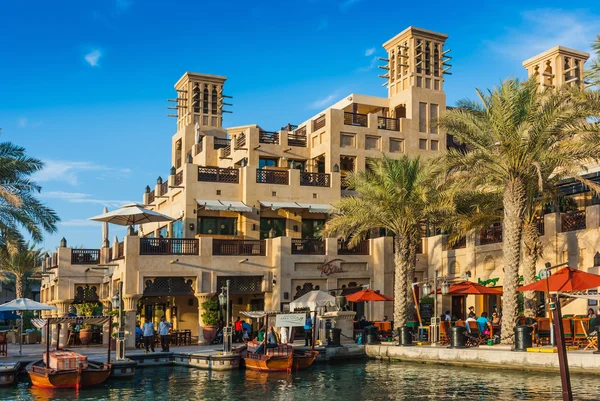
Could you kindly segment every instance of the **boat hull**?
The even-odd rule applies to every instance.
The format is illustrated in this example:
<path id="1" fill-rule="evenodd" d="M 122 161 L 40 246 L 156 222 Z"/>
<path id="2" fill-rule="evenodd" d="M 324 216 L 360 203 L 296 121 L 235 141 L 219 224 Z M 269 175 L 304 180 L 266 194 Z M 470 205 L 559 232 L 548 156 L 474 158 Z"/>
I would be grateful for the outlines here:
<path id="1" fill-rule="evenodd" d="M 309 351 L 302 353 L 294 354 L 293 361 L 293 370 L 302 370 L 306 369 L 312 365 L 318 355 L 318 351 Z"/>
<path id="2" fill-rule="evenodd" d="M 103 383 L 110 376 L 110 365 L 102 364 L 103 365 L 90 363 L 88 368 L 80 371 L 76 370 L 72 370 L 58 371 L 46 368 L 42 360 L 28 365 L 27 369 L 33 386 L 41 388 L 51 389 L 60 388 L 77 388 L 94 386 Z"/>
<path id="3" fill-rule="evenodd" d="M 287 356 L 280 356 L 260 355 L 248 353 L 244 360 L 246 368 L 252 370 L 266 372 L 272 372 L 291 371 L 293 364 L 293 353 L 291 353 Z"/>
<path id="4" fill-rule="evenodd" d="M 19 361 L 14 363 L 6 363 L 0 364 L 0 386 L 5 386 L 12 385 L 14 382 L 18 373 L 20 366 Z"/>

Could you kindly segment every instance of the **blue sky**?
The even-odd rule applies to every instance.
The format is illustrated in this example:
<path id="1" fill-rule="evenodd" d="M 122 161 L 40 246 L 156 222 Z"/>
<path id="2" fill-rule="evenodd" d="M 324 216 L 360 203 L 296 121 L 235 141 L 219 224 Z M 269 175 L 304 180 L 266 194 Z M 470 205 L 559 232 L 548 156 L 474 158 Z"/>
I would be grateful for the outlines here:
<path id="1" fill-rule="evenodd" d="M 27 1 L 5 0 L 0 2 L 0 125 L 3 129 L 1 139 L 27 147 L 28 153 L 46 162 L 46 169 L 34 178 L 43 186 L 42 199 L 61 215 L 60 233 L 47 237 L 43 246 L 54 249 L 63 235 L 74 246 L 98 247 L 101 241 L 100 226 L 86 219 L 101 212 L 104 205 L 112 209 L 127 201 L 140 201 L 145 185 L 152 185 L 160 174 L 165 179 L 170 167 L 170 139 L 176 130 L 174 119 L 166 117 L 167 98 L 174 97 L 173 83 L 187 70 L 228 76 L 225 93 L 233 96 L 233 114 L 225 116 L 225 126 L 256 123 L 272 131 L 288 123 L 300 123 L 351 92 L 385 97 L 375 59 L 384 55 L 381 44 L 410 25 L 449 34 L 446 48 L 452 48 L 453 68 L 445 86 L 449 105 L 464 97 L 473 97 L 473 87 L 488 88 L 509 76 L 525 77 L 521 61 L 556 44 L 588 51 L 595 34 L 600 33 L 600 6 L 586 9 L 560 9 L 564 2 L 513 2 L 433 2 L 431 6 L 418 2 L 347 0 L 247 1 L 210 2 L 198 1 L 117 0 Z M 111 227 L 111 236 L 122 237 L 124 230 Z"/>

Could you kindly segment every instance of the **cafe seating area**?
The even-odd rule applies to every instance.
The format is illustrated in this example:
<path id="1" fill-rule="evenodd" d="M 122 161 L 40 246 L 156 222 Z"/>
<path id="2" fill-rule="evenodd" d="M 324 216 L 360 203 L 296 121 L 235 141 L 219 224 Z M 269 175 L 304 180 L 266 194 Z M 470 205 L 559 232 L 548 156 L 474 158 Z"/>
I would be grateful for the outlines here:
<path id="1" fill-rule="evenodd" d="M 169 333 L 169 344 L 172 346 L 181 346 L 192 345 L 192 339 L 191 330 L 187 329 L 188 330 L 171 330 Z M 161 340 L 159 335 L 156 335 L 154 339 L 155 339 L 155 346 L 160 346 L 160 342 Z"/>

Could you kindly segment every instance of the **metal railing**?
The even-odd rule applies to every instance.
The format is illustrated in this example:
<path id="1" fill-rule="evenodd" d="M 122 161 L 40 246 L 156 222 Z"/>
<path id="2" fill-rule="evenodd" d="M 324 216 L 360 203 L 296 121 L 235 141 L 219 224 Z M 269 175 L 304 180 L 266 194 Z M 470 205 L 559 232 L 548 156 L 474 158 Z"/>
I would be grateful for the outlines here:
<path id="1" fill-rule="evenodd" d="M 288 132 L 288 145 L 290 146 L 303 147 L 307 147 L 307 141 L 306 126 L 302 127 L 292 132 L 292 131 Z"/>
<path id="2" fill-rule="evenodd" d="M 330 174 L 326 173 L 320 173 L 308 172 L 300 171 L 300 186 L 308 186 L 329 187 L 330 185 Z"/>
<path id="3" fill-rule="evenodd" d="M 174 178 L 174 183 L 177 187 L 178 186 L 182 185 L 183 181 L 183 171 L 177 172 Z"/>
<path id="4" fill-rule="evenodd" d="M 214 140 L 214 148 L 215 150 L 219 149 L 224 148 L 230 144 L 230 140 L 226 138 L 219 138 L 215 137 Z"/>
<path id="5" fill-rule="evenodd" d="M 264 256 L 266 252 L 265 240 L 237 240 L 213 239 L 213 255 L 218 256 Z"/>
<path id="6" fill-rule="evenodd" d="M 71 249 L 71 265 L 96 265 L 100 263 L 99 259 L 100 253 L 100 249 Z"/>
<path id="7" fill-rule="evenodd" d="M 291 248 L 291 253 L 294 254 L 320 255 L 325 255 L 325 241 L 317 239 L 292 239 Z"/>
<path id="8" fill-rule="evenodd" d="M 352 113 L 348 112 L 344 112 L 344 125 L 348 125 L 357 126 L 367 127 L 368 125 L 368 115 L 366 114 Z"/>
<path id="9" fill-rule="evenodd" d="M 277 132 L 273 132 L 259 130 L 259 143 L 268 144 L 279 144 L 279 133 Z"/>
<path id="10" fill-rule="evenodd" d="M 561 214 L 561 232 L 565 232 L 579 230 L 586 228 L 586 214 L 585 210 L 579 210 L 577 211 L 573 211 Z"/>
<path id="11" fill-rule="evenodd" d="M 502 225 L 493 225 L 487 229 L 480 231 L 480 245 L 490 244 L 495 243 L 499 243 L 503 241 L 502 232 Z"/>
<path id="12" fill-rule="evenodd" d="M 363 240 L 356 246 L 352 248 L 348 247 L 347 243 L 342 241 L 338 241 L 338 255 L 370 255 L 370 244 L 369 240 Z"/>
<path id="13" fill-rule="evenodd" d="M 324 127 L 326 124 L 326 117 L 325 115 L 321 115 L 313 121 L 313 131 L 315 131 L 319 129 Z"/>
<path id="14" fill-rule="evenodd" d="M 289 185 L 289 172 L 287 171 L 256 169 L 256 182 L 259 183 L 277 184 L 284 185 Z"/>
<path id="15" fill-rule="evenodd" d="M 239 170 L 235 168 L 230 168 L 208 167 L 200 166 L 198 169 L 198 181 L 203 182 L 220 182 L 235 183 L 239 183 Z"/>
<path id="16" fill-rule="evenodd" d="M 197 239 L 169 238 L 140 238 L 140 255 L 198 255 L 199 248 Z"/>
<path id="17" fill-rule="evenodd" d="M 380 129 L 396 131 L 400 131 L 400 127 L 399 120 L 398 118 L 378 117 L 378 128 Z"/>

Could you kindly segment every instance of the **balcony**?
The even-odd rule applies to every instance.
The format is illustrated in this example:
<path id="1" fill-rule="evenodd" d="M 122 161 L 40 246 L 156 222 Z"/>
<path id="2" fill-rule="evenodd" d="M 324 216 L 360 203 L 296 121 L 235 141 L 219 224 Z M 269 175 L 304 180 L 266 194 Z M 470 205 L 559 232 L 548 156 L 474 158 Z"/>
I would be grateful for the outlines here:
<path id="1" fill-rule="evenodd" d="M 543 216 L 536 219 L 537 230 L 540 236 L 541 234 L 541 236 L 545 235 L 545 227 L 544 218 Z"/>
<path id="2" fill-rule="evenodd" d="M 344 112 L 344 125 L 358 126 L 363 127 L 367 127 L 368 125 L 368 115 L 366 114 L 352 113 L 348 112 Z"/>
<path id="3" fill-rule="evenodd" d="M 161 187 L 161 195 L 163 195 L 167 193 L 169 188 L 168 183 L 168 181 L 162 183 L 160 189 Z"/>
<path id="4" fill-rule="evenodd" d="M 230 143 L 230 140 L 226 138 L 219 138 L 215 137 L 214 140 L 214 148 L 215 150 L 227 147 Z"/>
<path id="5" fill-rule="evenodd" d="M 466 248 L 466 237 L 461 237 L 452 245 L 446 247 L 446 250 L 453 250 L 462 249 Z"/>
<path id="6" fill-rule="evenodd" d="M 213 256 L 264 256 L 266 248 L 264 240 L 233 240 L 213 239 Z"/>
<path id="7" fill-rule="evenodd" d="M 349 248 L 347 244 L 342 241 L 338 241 L 338 255 L 370 255 L 370 249 L 369 240 L 362 240 L 358 245 L 353 248 Z"/>
<path id="8" fill-rule="evenodd" d="M 223 149 L 222 154 L 222 158 L 228 158 L 231 154 L 231 143 L 228 144 L 228 145 L 222 148 Z"/>
<path id="9" fill-rule="evenodd" d="M 317 255 L 325 255 L 325 243 L 323 240 L 313 239 L 292 239 L 291 246 L 291 254 Z"/>
<path id="10" fill-rule="evenodd" d="M 313 121 L 313 131 L 315 131 L 322 128 L 326 125 L 326 116 L 324 115 L 322 115 Z"/>
<path id="11" fill-rule="evenodd" d="M 306 126 L 303 126 L 303 127 L 292 132 L 288 132 L 288 145 L 290 146 L 301 147 L 307 147 L 307 141 Z"/>
<path id="12" fill-rule="evenodd" d="M 586 214 L 585 210 L 574 211 L 561 214 L 561 232 L 566 232 L 580 230 L 586 228 Z"/>
<path id="13" fill-rule="evenodd" d="M 495 243 L 499 243 L 503 241 L 502 236 L 502 225 L 496 224 L 487 229 L 480 232 L 480 245 L 483 245 Z"/>
<path id="14" fill-rule="evenodd" d="M 155 198 L 155 191 L 153 190 L 148 193 L 148 202 L 149 204 L 154 202 Z"/>
<path id="15" fill-rule="evenodd" d="M 287 171 L 256 169 L 256 182 L 259 183 L 275 184 L 284 185 L 289 185 L 289 172 Z"/>
<path id="16" fill-rule="evenodd" d="M 300 185 L 303 186 L 327 187 L 330 187 L 330 174 L 326 173 L 322 173 L 304 172 L 300 171 Z"/>
<path id="17" fill-rule="evenodd" d="M 203 182 L 216 182 L 235 183 L 239 183 L 239 170 L 234 168 L 205 167 L 201 166 L 198 169 L 198 181 Z"/>
<path id="18" fill-rule="evenodd" d="M 100 254 L 100 249 L 71 249 L 71 265 L 97 265 L 101 262 L 99 260 Z"/>
<path id="19" fill-rule="evenodd" d="M 378 117 L 378 129 L 397 131 L 400 131 L 400 127 L 399 120 L 400 119 L 396 118 Z"/>
<path id="20" fill-rule="evenodd" d="M 174 182 L 175 186 L 181 186 L 183 183 L 183 171 L 181 171 L 177 173 L 174 178 Z"/>
<path id="21" fill-rule="evenodd" d="M 117 260 L 124 259 L 124 242 L 122 241 L 117 243 L 117 250 L 115 254 L 116 255 L 111 255 L 111 260 Z"/>
<path id="22" fill-rule="evenodd" d="M 243 132 L 237 136 L 236 141 L 236 148 L 243 148 L 246 144 L 246 136 Z"/>
<path id="23" fill-rule="evenodd" d="M 279 132 L 275 132 L 261 131 L 263 130 L 259 131 L 259 143 L 268 144 L 279 144 Z"/>
<path id="24" fill-rule="evenodd" d="M 140 255 L 199 255 L 198 239 L 168 238 L 140 238 Z"/>

